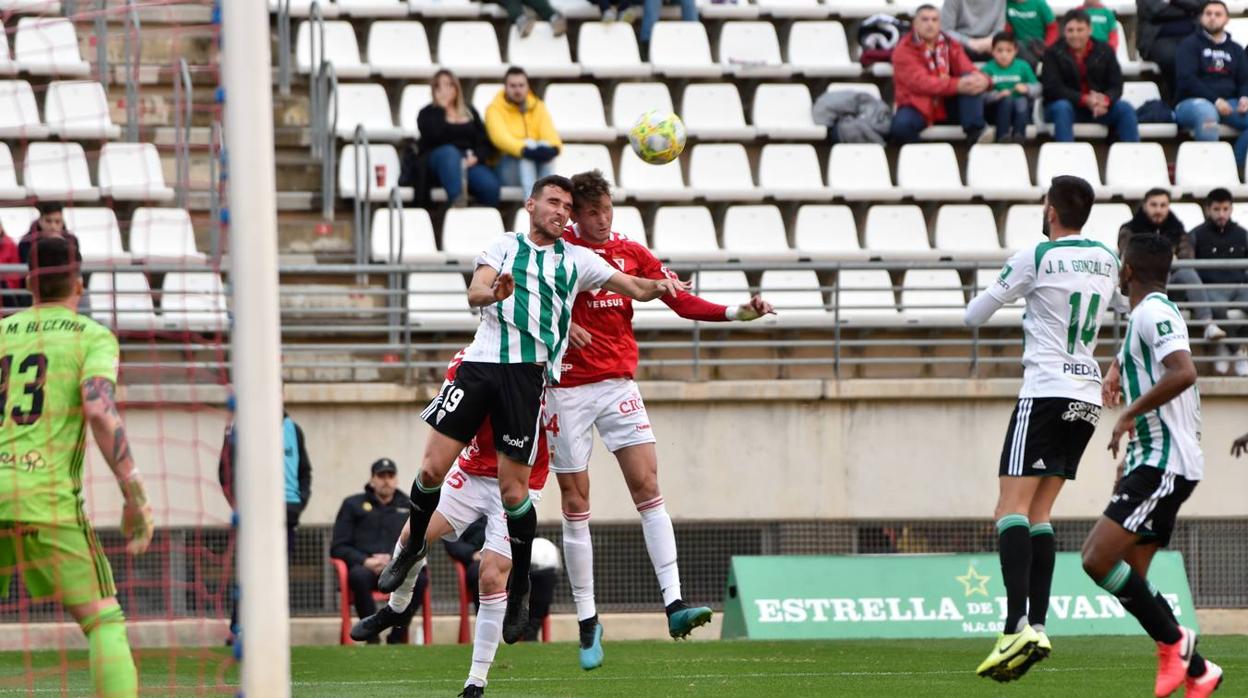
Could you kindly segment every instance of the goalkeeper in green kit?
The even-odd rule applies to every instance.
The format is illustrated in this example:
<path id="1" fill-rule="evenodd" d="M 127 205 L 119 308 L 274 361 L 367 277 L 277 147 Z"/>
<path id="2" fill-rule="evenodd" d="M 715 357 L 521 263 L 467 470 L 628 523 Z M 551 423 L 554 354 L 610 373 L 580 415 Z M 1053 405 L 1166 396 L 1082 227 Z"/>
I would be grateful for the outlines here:
<path id="1" fill-rule="evenodd" d="M 120 347 L 109 329 L 75 311 L 84 292 L 78 250 L 67 238 L 42 238 L 31 248 L 27 286 L 34 296 L 34 307 L 0 321 L 0 594 L 7 595 L 12 578 L 20 573 L 31 598 L 58 601 L 77 621 L 88 640 L 90 672 L 94 695 L 120 698 L 138 695 L 138 680 L 108 559 L 85 514 L 82 488 L 87 426 L 120 486 L 124 501 L 122 527 L 130 554 L 145 552 L 153 536 L 152 512 L 114 399 Z"/>

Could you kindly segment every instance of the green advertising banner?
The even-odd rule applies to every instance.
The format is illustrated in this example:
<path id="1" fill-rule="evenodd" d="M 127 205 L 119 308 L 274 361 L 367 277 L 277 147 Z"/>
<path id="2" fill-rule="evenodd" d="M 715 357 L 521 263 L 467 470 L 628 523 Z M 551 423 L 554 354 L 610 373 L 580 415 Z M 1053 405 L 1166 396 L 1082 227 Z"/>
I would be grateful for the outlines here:
<path id="1" fill-rule="evenodd" d="M 967 555 L 795 556 L 736 556 L 732 561 L 725 600 L 722 638 L 766 639 L 945 638 L 995 636 L 1001 629 L 1007 604 L 997 554 Z M 1079 553 L 1058 553 L 1046 629 L 1053 635 L 1141 635 L 1143 631 L 1115 598 L 1094 584 L 1082 570 Z M 1196 630 L 1195 612 L 1181 554 L 1164 550 L 1155 556 L 1148 578 L 1172 604 L 1179 623 Z"/>

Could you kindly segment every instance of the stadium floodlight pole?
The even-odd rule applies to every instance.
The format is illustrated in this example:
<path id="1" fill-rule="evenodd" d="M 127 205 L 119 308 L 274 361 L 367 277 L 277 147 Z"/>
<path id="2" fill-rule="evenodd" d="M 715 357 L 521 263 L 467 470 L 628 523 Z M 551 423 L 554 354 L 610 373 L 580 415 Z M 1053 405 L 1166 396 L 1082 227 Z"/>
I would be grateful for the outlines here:
<path id="1" fill-rule="evenodd" d="M 232 355 L 237 429 L 236 499 L 239 513 L 238 561 L 243 652 L 242 691 L 249 698 L 286 698 L 290 691 L 290 675 L 286 537 L 282 462 L 281 397 L 275 178 L 269 17 L 266 3 L 255 0 L 223 0 L 221 30 L 225 117 L 225 139 L 229 161 L 230 239 L 240 242 L 230 255 L 234 318 Z"/>

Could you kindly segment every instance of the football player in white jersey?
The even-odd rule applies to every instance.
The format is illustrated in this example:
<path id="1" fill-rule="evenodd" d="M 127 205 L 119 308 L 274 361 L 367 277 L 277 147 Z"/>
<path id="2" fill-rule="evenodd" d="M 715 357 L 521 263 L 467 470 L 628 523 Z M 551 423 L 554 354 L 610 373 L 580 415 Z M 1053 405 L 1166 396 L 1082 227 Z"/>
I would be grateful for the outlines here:
<path id="1" fill-rule="evenodd" d="M 1109 447 L 1117 458 L 1122 437 L 1130 434 L 1123 473 L 1103 515 L 1084 542 L 1082 562 L 1086 573 L 1103 588 L 1116 596 L 1157 644 L 1159 661 L 1154 694 L 1166 697 L 1186 682 L 1185 696 L 1202 698 L 1211 694 L 1222 681 L 1222 668 L 1195 653 L 1196 633 L 1180 626 L 1165 598 L 1147 582 L 1147 572 L 1156 551 L 1169 543 L 1179 509 L 1203 477 L 1203 455 L 1200 447 L 1201 415 L 1196 369 L 1192 360 L 1187 326 L 1180 311 L 1165 295 L 1173 255 L 1169 243 L 1157 234 L 1139 234 L 1128 240 L 1120 276 L 1132 309 L 1122 347 L 1106 375 L 1104 400 L 1108 406 L 1118 404 L 1120 388 L 1128 402 L 1113 430 Z"/>
<path id="2" fill-rule="evenodd" d="M 976 672 L 1002 682 L 1016 679 L 1052 651 L 1044 627 L 1055 560 L 1055 542 L 1050 509 L 1065 482 L 1075 478 L 1079 462 L 1098 422 L 1101 405 L 1101 373 L 1093 355 L 1103 311 L 1111 307 L 1126 310 L 1117 288 L 1119 261 L 1113 250 L 1080 234 L 1096 195 L 1087 181 L 1070 175 L 1053 178 L 1044 202 L 1044 240 L 1015 252 L 996 281 L 968 304 L 964 322 L 972 327 L 983 324 L 1001 307 L 1022 297 L 1027 304 L 1023 322 L 1025 340 L 1023 385 L 1006 436 L 999 467 L 999 498 L 995 513 L 1002 570 L 1008 601 L 1004 625 L 994 648 Z"/>

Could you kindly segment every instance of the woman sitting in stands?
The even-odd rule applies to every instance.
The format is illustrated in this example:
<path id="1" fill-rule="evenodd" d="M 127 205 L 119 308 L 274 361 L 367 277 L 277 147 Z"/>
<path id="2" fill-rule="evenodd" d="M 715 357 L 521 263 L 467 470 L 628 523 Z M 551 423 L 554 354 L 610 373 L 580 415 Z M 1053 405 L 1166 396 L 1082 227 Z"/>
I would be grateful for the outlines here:
<path id="1" fill-rule="evenodd" d="M 460 81 L 449 70 L 439 70 L 432 79 L 432 103 L 423 108 L 417 116 L 417 125 L 420 135 L 416 168 L 409 183 L 418 189 L 418 200 L 428 200 L 420 194 L 439 184 L 446 192 L 449 203 L 459 206 L 465 205 L 469 193 L 480 206 L 496 206 L 500 199 L 500 182 L 495 172 L 485 163 L 493 151 L 481 117 L 473 107 L 465 101 Z"/>

